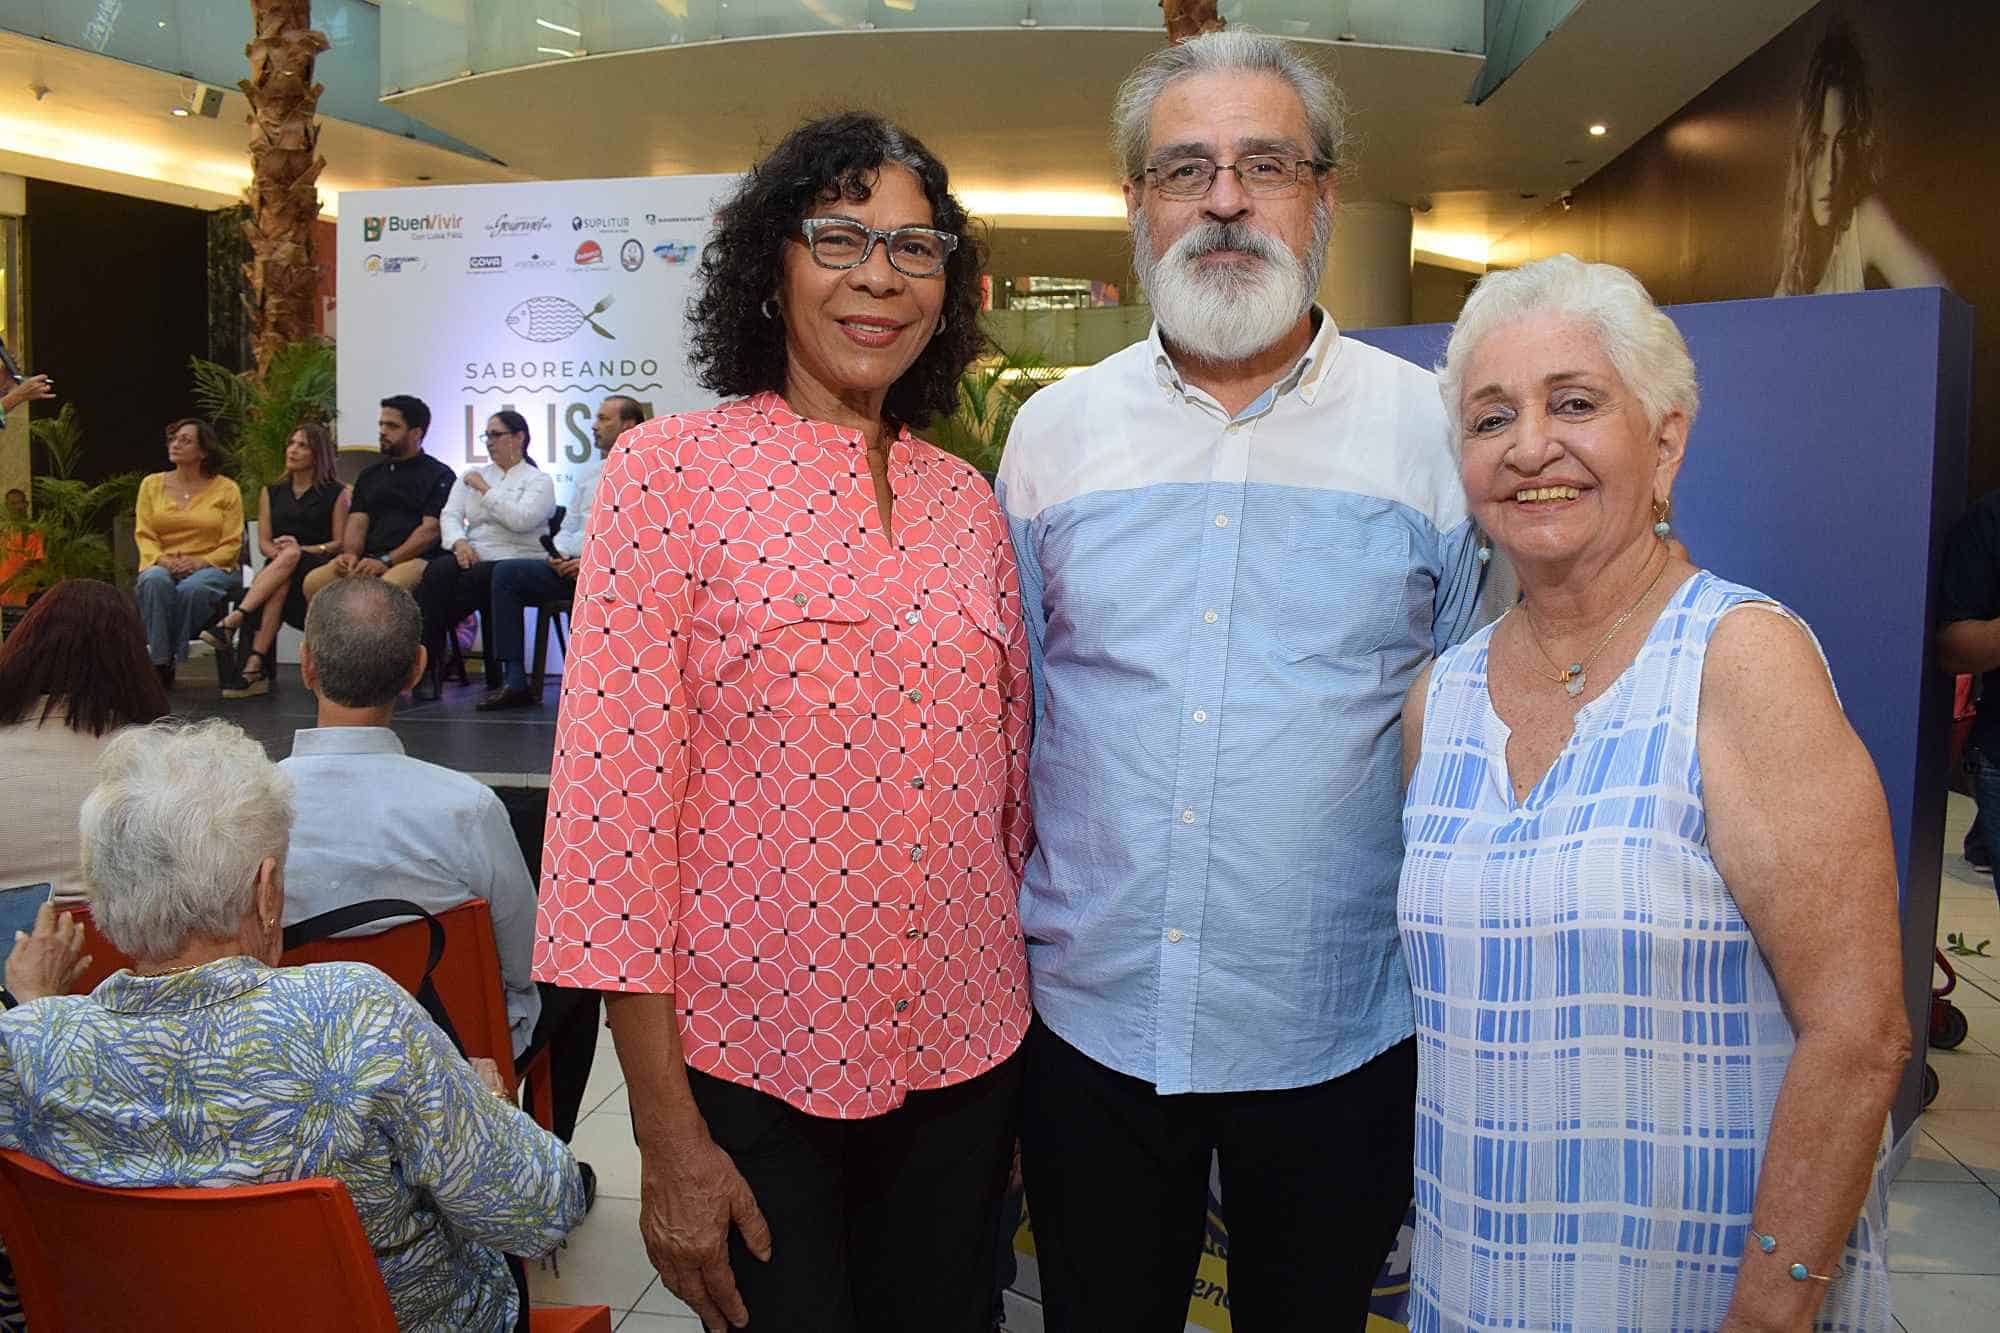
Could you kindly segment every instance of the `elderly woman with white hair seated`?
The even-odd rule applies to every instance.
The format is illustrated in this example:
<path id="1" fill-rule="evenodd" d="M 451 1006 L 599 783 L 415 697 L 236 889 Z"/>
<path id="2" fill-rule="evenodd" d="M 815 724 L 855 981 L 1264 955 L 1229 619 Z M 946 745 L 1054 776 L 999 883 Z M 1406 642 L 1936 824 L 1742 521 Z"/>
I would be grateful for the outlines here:
<path id="1" fill-rule="evenodd" d="M 129 728 L 106 746 L 81 815 L 84 872 L 98 929 L 136 962 L 82 997 L 58 994 L 76 943 L 45 919 L 7 970 L 20 1004 L 0 1018 L 0 1146 L 19 1149 L 77 1178 L 108 1186 L 234 1186 L 331 1175 L 347 1187 L 378 1260 L 399 1326 L 406 1330 L 503 1330 L 515 1326 L 521 1301 L 504 1255 L 550 1252 L 583 1214 L 583 1184 L 568 1148 L 504 1099 L 495 1069 L 472 1067 L 409 996 L 375 968 L 341 962 L 281 969 L 284 863 L 293 818 L 289 783 L 256 742 L 230 723 Z"/>
<path id="2" fill-rule="evenodd" d="M 1886 804 L 1870 758 L 1844 716 L 1810 629 L 1767 596 L 1694 567 L 1670 537 L 1671 494 L 1698 405 L 1694 369 L 1680 334 L 1629 273 L 1563 256 L 1484 278 L 1467 302 L 1439 373 L 1472 516 L 1519 577 L 1522 598 L 1504 617 L 1433 662 L 1407 696 L 1403 736 L 1408 783 L 1398 912 L 1415 996 L 1419 1057 L 1411 1329 L 1890 1329 L 1882 1164 L 1889 1110 L 1911 1042 L 1901 998 L 1896 880 Z"/>

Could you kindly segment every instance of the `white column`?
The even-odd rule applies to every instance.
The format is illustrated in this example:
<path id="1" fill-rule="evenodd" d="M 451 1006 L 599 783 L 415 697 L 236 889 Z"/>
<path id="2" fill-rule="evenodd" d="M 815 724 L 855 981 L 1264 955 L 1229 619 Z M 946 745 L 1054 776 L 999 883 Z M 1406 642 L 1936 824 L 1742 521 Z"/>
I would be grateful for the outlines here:
<path id="1" fill-rule="evenodd" d="M 1411 321 L 1411 273 L 1412 217 L 1408 206 L 1391 203 L 1362 202 L 1338 204 L 1328 259 L 1316 299 L 1344 330 L 1404 325 Z"/>

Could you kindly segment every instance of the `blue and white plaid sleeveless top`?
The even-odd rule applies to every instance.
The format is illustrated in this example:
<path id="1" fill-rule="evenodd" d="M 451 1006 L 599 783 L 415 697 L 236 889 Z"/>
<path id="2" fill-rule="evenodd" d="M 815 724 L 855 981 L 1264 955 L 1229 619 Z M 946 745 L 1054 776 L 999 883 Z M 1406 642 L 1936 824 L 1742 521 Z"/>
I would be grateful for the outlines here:
<path id="1" fill-rule="evenodd" d="M 1414 992 L 1419 1053 L 1415 1170 L 1416 1222 L 1409 1321 L 1413 1333 L 1479 1329 L 1705 1331 L 1720 1327 L 1736 1281 L 1775 1101 L 1795 1043 L 1771 974 L 1709 852 L 1696 731 L 1705 650 L 1721 616 L 1764 595 L 1698 572 L 1672 597 L 1628 671 L 1579 712 L 1571 741 L 1523 803 L 1515 804 L 1506 762 L 1507 727 L 1492 709 L 1486 674 L 1492 625 L 1437 659 L 1428 688 L 1421 755 L 1406 797 L 1398 916 Z M 1891 1328 L 1884 1188 L 1879 1154 L 1876 1177 L 1816 1327 L 1874 1333 Z"/>

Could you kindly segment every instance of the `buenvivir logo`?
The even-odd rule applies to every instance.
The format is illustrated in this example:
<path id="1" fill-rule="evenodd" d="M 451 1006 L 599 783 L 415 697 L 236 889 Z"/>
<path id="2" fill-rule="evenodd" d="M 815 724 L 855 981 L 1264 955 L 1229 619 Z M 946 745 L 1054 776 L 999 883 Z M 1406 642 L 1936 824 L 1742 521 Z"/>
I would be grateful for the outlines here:
<path id="1" fill-rule="evenodd" d="M 578 246 L 574 253 L 573 262 L 580 267 L 597 266 L 602 264 L 604 259 L 602 248 L 597 242 L 587 240 Z"/>
<path id="2" fill-rule="evenodd" d="M 363 217 L 364 241 L 373 242 L 388 238 L 415 241 L 443 239 L 463 239 L 463 215 L 437 213 L 417 216 Z"/>

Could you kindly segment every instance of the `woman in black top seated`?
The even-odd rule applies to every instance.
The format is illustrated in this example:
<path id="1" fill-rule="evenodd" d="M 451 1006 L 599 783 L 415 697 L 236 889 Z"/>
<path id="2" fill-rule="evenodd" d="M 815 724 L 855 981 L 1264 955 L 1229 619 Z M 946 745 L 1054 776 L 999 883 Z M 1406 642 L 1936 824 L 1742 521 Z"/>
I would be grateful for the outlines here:
<path id="1" fill-rule="evenodd" d="M 257 541 L 266 562 L 237 609 L 224 618 L 210 634 L 219 650 L 230 651 L 232 638 L 245 623 L 255 623 L 253 644 L 241 661 L 238 679 L 224 688 L 223 698 L 247 698 L 269 692 L 272 672 L 271 655 L 281 622 L 302 626 L 306 607 L 302 589 L 304 576 L 340 553 L 339 535 L 345 528 L 350 496 L 335 476 L 335 448 L 330 430 L 317 423 L 305 423 L 296 429 L 286 447 L 287 476 L 266 488 L 259 500 Z"/>

